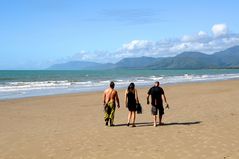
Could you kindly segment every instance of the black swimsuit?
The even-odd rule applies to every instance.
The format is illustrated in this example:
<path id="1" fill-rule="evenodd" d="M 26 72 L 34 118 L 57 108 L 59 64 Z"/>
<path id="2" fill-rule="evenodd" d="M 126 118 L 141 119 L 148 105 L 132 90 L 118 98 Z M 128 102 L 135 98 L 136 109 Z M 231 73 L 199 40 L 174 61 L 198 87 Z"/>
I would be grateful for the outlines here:
<path id="1" fill-rule="evenodd" d="M 135 93 L 129 91 L 127 94 L 128 101 L 127 105 L 128 103 L 128 110 L 131 111 L 136 111 L 136 106 Z"/>

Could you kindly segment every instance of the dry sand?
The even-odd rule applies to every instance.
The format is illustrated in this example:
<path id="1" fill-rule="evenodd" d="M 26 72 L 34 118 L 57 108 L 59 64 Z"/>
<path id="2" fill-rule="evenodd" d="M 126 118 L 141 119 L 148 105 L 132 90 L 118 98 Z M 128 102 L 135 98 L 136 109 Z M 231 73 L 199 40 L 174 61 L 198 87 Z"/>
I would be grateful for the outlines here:
<path id="1" fill-rule="evenodd" d="M 161 159 L 185 159 L 189 158 L 202 159 L 208 158 L 213 159 L 239 159 L 239 81 L 237 80 L 203 83 L 184 84 L 169 86 L 162 86 L 166 93 L 171 108 L 166 110 L 164 118 L 165 126 L 152 127 L 152 117 L 150 113 L 150 106 L 146 105 L 146 95 L 147 89 L 138 89 L 140 100 L 143 106 L 143 114 L 137 116 L 137 128 L 126 127 L 127 110 L 123 104 L 123 97 L 124 91 L 119 91 L 121 104 L 121 108 L 116 110 L 115 121 L 116 127 L 105 127 L 103 119 L 102 99 L 102 92 L 41 97 L 37 97 L 22 99 L 4 101 L 0 101 L 0 159 L 46 159 L 50 158 L 59 159 L 92 159 L 96 158 L 109 159 L 127 158 L 148 159 L 154 158 Z"/>

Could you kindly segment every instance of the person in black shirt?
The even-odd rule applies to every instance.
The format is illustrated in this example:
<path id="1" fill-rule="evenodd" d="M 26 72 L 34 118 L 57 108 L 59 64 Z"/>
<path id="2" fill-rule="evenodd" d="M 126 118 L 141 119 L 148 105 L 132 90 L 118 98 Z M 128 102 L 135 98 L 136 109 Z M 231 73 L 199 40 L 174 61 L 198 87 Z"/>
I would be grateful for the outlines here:
<path id="1" fill-rule="evenodd" d="M 164 98 L 164 101 L 166 104 L 167 105 L 166 108 L 169 108 L 169 105 L 168 105 L 164 91 L 159 85 L 160 85 L 158 81 L 156 81 L 154 86 L 149 89 L 147 99 L 147 104 L 149 104 L 149 97 L 151 94 L 151 103 L 152 107 L 151 110 L 153 117 L 154 121 L 154 125 L 156 128 L 157 124 L 157 115 L 159 111 L 159 125 L 163 125 L 162 121 L 162 117 L 164 113 L 163 100 Z"/>

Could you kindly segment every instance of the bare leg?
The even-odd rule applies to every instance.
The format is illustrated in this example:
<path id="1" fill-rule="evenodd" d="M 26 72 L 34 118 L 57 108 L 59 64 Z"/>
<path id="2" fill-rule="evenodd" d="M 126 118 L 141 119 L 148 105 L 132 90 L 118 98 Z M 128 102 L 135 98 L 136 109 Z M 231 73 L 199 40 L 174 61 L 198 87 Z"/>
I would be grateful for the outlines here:
<path id="1" fill-rule="evenodd" d="M 159 125 L 160 125 L 164 124 L 162 123 L 162 119 L 163 115 L 159 115 Z"/>
<path id="2" fill-rule="evenodd" d="M 132 112 L 133 118 L 132 116 L 133 120 L 133 127 L 137 126 L 135 125 L 136 113 L 135 111 Z"/>
<path id="3" fill-rule="evenodd" d="M 157 123 L 156 118 L 157 120 L 157 115 L 153 115 L 154 125 L 155 128 L 157 125 Z"/>
<path id="4" fill-rule="evenodd" d="M 132 116 L 132 112 L 130 110 L 128 114 L 128 119 L 127 126 L 129 126 L 131 117 Z"/>

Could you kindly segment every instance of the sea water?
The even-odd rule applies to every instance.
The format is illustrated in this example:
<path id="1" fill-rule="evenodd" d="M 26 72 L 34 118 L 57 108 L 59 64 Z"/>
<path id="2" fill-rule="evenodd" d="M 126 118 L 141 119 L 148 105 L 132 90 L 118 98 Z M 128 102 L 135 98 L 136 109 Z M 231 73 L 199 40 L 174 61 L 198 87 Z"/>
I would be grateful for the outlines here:
<path id="1" fill-rule="evenodd" d="M 71 71 L 48 70 L 10 71 L 0 71 L 0 99 L 7 99 L 28 97 L 35 96 L 41 96 L 59 94 L 86 92 L 102 91 L 109 86 L 110 81 L 114 81 L 116 85 L 116 89 L 126 89 L 130 82 L 134 82 L 137 87 L 148 87 L 153 85 L 155 81 L 159 81 L 163 85 L 168 84 L 172 84 L 192 82 L 200 82 L 213 81 L 233 79 L 239 79 L 239 69 L 214 69 L 192 70 L 138 70 L 118 69 L 116 70 L 100 70 L 96 71 L 90 70 L 81 71 L 83 70 Z"/>

